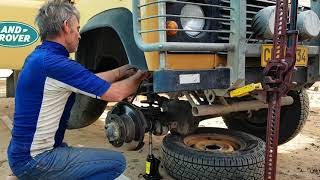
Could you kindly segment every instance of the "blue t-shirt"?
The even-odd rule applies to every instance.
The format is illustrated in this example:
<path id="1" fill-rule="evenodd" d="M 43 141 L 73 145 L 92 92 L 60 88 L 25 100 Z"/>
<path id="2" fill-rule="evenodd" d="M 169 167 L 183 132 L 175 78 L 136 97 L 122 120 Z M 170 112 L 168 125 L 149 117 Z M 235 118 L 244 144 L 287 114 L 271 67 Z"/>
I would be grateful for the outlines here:
<path id="1" fill-rule="evenodd" d="M 16 90 L 15 104 L 14 123 L 12 131 L 12 138 L 8 150 L 8 155 L 9 163 L 11 167 L 23 166 L 31 160 L 36 155 L 59 146 L 63 140 L 68 119 L 70 115 L 70 111 L 74 102 L 74 96 L 72 92 L 84 94 L 92 97 L 99 98 L 108 90 L 110 84 L 86 69 L 77 62 L 69 59 L 69 54 L 65 47 L 58 43 L 45 41 L 40 45 L 27 57 L 19 77 Z"/>

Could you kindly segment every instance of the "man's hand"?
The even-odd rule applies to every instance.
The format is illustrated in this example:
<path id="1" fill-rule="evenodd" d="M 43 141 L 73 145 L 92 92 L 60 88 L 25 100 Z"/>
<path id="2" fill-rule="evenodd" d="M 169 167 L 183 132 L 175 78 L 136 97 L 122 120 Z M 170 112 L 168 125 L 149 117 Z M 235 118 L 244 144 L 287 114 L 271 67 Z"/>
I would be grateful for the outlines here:
<path id="1" fill-rule="evenodd" d="M 146 79 L 150 78 L 150 73 L 141 71 L 142 70 L 138 70 L 138 71 L 129 77 L 125 79 L 112 83 L 111 87 L 107 90 L 107 91 L 102 97 L 103 100 L 110 101 L 120 101 L 129 96 L 135 93 L 138 89 L 141 82 Z"/>
<path id="2" fill-rule="evenodd" d="M 117 78 L 118 80 L 127 78 L 135 74 L 138 70 L 138 69 L 131 65 L 127 64 L 127 65 L 122 66 L 116 69 L 114 69 L 118 71 L 118 78 Z"/>
<path id="3" fill-rule="evenodd" d="M 113 83 L 117 81 L 125 79 L 133 75 L 137 72 L 137 68 L 136 68 L 133 66 L 128 64 L 123 66 L 122 66 L 115 69 L 103 72 L 97 73 L 96 75 L 110 83 Z"/>

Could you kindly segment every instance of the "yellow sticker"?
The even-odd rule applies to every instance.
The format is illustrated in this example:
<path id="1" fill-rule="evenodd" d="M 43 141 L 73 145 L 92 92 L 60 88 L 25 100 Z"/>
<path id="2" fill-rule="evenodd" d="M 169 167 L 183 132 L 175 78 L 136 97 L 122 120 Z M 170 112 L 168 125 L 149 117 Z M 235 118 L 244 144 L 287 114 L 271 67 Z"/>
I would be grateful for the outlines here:
<path id="1" fill-rule="evenodd" d="M 150 169 L 151 163 L 150 162 L 146 162 L 146 174 L 150 174 Z"/>
<path id="2" fill-rule="evenodd" d="M 257 89 L 262 90 L 262 84 L 260 83 L 251 83 L 253 84 L 249 84 L 240 88 L 230 91 L 230 97 L 241 97 L 247 95 L 249 95 L 249 93 Z"/>

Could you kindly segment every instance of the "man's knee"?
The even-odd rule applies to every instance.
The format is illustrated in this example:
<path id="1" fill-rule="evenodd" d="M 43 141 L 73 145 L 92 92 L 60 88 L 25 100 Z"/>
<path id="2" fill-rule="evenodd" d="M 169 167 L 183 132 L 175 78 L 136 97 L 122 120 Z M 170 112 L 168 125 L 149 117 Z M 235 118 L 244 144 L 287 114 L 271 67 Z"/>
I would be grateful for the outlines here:
<path id="1" fill-rule="evenodd" d="M 118 152 L 114 153 L 113 154 L 112 161 L 109 161 L 109 163 L 104 163 L 104 165 L 99 167 L 101 167 L 101 170 L 97 173 L 92 176 L 96 178 L 92 178 L 94 179 L 100 179 L 108 177 L 108 178 L 113 179 L 114 179 L 121 175 L 125 171 L 126 167 L 126 160 L 123 154 Z"/>

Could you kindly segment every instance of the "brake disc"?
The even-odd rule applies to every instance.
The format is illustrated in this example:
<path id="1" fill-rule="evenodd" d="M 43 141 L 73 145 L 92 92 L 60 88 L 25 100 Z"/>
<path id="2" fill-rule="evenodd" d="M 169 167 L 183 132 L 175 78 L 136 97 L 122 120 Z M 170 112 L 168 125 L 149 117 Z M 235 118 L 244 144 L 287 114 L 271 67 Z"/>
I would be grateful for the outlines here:
<path id="1" fill-rule="evenodd" d="M 137 150 L 142 148 L 144 144 L 143 141 L 145 133 L 148 129 L 147 123 L 144 116 L 140 110 L 136 107 L 134 105 L 123 102 L 120 102 L 114 106 L 108 114 L 105 123 L 106 134 L 109 141 L 112 145 L 116 147 L 120 147 L 124 145 L 130 146 L 130 144 L 134 144 L 134 147 L 130 147 L 130 150 Z"/>

